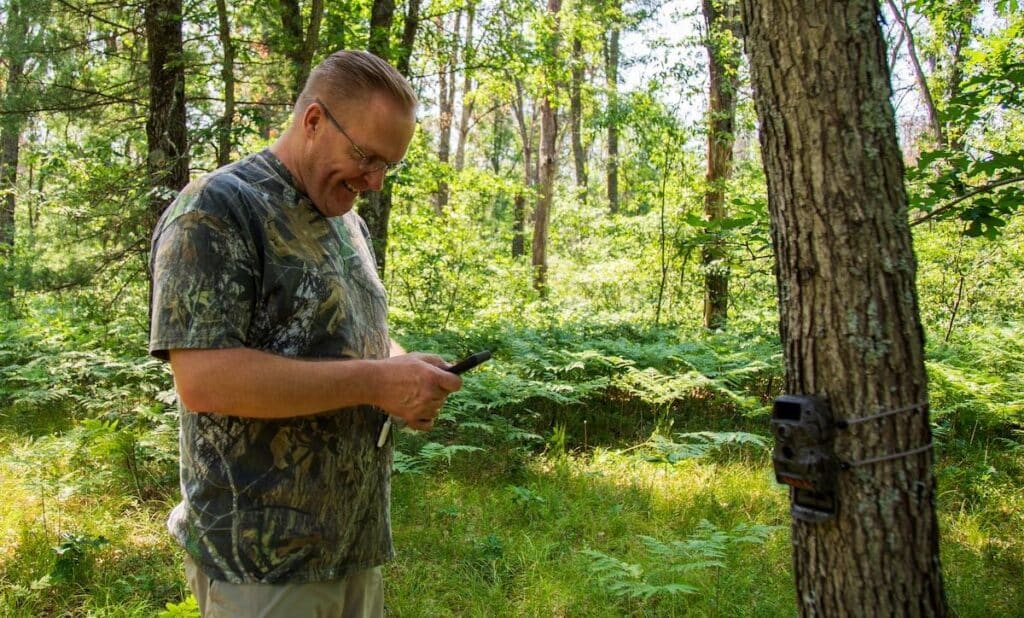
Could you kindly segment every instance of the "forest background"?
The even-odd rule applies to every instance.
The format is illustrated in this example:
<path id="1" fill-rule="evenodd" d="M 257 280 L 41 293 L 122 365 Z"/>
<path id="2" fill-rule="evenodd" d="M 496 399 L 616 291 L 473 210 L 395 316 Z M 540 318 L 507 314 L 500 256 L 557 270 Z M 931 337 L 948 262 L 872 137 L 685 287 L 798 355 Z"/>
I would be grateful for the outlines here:
<path id="1" fill-rule="evenodd" d="M 455 357 L 487 347 L 496 353 L 446 408 L 437 432 L 399 437 L 393 507 L 399 558 L 386 569 L 389 611 L 395 615 L 793 615 L 787 492 L 772 477 L 767 412 L 784 384 L 767 202 L 754 109 L 735 13 L 728 3 L 573 0 L 266 2 L 2 0 L 0 4 L 0 314 L 0 615 L 196 615 L 163 520 L 177 496 L 176 413 L 168 368 L 146 356 L 148 240 L 156 217 L 185 181 L 268 145 L 288 122 L 292 102 L 311 66 L 336 48 L 370 49 L 395 63 L 421 95 L 420 125 L 405 165 L 359 209 L 371 225 L 391 303 L 393 335 L 406 346 Z M 1022 204 L 1024 174 L 1024 16 L 1017 1 L 890 0 L 882 4 L 918 267 L 917 286 L 926 339 L 945 583 L 950 606 L 958 616 L 1013 616 L 1024 606 L 1024 339 L 1021 328 Z M 708 96 L 710 74 L 719 74 L 717 96 Z"/>

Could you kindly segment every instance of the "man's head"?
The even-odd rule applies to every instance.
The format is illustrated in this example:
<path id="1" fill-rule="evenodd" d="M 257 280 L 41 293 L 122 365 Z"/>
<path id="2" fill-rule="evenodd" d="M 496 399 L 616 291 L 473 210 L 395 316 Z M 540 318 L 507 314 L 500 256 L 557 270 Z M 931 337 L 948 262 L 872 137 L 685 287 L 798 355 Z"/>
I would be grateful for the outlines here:
<path id="1" fill-rule="evenodd" d="M 379 190 L 387 172 L 403 159 L 414 132 L 416 99 L 408 83 L 394 68 L 376 56 L 360 51 L 341 51 L 331 55 L 312 71 L 295 105 L 292 125 L 272 149 L 290 170 L 302 189 L 325 216 L 337 216 L 350 211 L 358 194 L 366 190 Z"/>

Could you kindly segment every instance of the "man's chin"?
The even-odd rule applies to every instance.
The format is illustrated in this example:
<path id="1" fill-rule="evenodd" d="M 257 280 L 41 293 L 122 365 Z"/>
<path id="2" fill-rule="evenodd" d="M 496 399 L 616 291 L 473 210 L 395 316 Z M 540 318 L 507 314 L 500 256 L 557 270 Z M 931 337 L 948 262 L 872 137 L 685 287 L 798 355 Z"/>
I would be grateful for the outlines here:
<path id="1" fill-rule="evenodd" d="M 352 194 L 348 194 L 343 197 L 333 197 L 324 201 L 325 207 L 316 207 L 324 217 L 334 217 L 341 216 L 352 210 L 356 200 L 356 196 Z"/>

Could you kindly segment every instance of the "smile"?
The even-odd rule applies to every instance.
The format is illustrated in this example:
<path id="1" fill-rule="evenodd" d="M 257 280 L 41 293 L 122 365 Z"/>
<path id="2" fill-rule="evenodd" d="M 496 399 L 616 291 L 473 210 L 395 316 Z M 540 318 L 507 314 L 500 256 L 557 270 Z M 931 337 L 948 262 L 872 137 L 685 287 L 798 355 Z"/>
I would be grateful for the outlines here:
<path id="1" fill-rule="evenodd" d="M 358 196 L 362 191 L 357 190 L 348 183 L 348 181 L 342 180 L 341 183 L 344 188 L 350 192 Z"/>

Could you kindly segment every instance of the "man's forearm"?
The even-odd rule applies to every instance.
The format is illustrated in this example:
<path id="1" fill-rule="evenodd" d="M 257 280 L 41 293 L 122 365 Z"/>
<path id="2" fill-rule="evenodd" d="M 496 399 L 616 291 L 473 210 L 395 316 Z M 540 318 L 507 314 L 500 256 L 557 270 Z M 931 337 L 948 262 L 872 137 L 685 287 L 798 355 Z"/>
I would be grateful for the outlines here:
<path id="1" fill-rule="evenodd" d="M 176 389 L 186 408 L 193 411 L 266 419 L 302 416 L 359 405 L 373 405 L 406 421 L 415 428 L 428 428 L 449 394 L 461 388 L 461 378 L 443 370 L 448 365 L 440 357 L 420 353 L 405 354 L 381 360 L 307 360 L 285 357 L 247 348 L 226 349 L 171 350 L 170 354 Z"/>
<path id="2" fill-rule="evenodd" d="M 306 415 L 363 404 L 375 405 L 375 391 L 386 378 L 378 368 L 373 367 L 373 361 L 357 360 L 304 360 L 285 357 L 247 348 L 233 348 L 218 350 L 173 350 L 170 354 L 178 395 L 189 410 L 259 418 L 281 418 Z"/>

